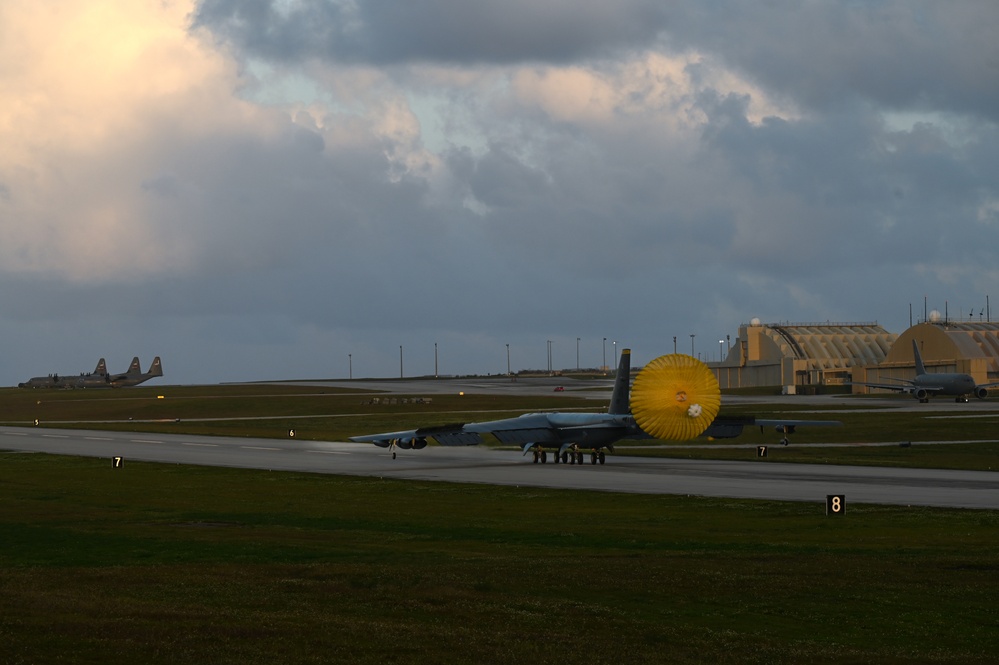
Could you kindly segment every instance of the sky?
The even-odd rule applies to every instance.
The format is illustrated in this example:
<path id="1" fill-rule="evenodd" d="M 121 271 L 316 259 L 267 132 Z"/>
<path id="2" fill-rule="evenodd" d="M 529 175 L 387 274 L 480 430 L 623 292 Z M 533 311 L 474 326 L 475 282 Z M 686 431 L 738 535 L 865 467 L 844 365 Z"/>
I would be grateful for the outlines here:
<path id="1" fill-rule="evenodd" d="M 32 376 L 89 372 L 103 356 L 112 372 L 124 371 L 132 357 L 162 356 L 166 384 L 292 379 L 504 373 L 535 368 L 566 368 L 611 363 L 617 349 L 632 348 L 636 365 L 677 349 L 717 361 L 723 340 L 748 322 L 875 322 L 901 334 L 928 306 L 954 317 L 999 310 L 999 4 L 992 0 L 774 0 L 752 4 L 736 0 L 476 0 L 11 0 L 0 6 L 0 385 L 13 385 Z"/>

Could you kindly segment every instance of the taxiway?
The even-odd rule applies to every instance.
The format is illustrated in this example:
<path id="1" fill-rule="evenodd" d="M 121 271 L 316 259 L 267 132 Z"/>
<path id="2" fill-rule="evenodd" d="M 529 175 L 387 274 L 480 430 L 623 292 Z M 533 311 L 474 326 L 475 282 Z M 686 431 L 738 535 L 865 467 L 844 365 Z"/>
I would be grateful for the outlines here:
<path id="1" fill-rule="evenodd" d="M 110 466 L 113 457 L 122 457 L 126 473 L 129 462 L 138 461 L 377 477 L 382 478 L 554 488 L 614 492 L 652 493 L 815 502 L 821 506 L 829 494 L 844 494 L 848 503 L 865 503 L 989 509 L 999 509 L 999 473 L 988 472 L 821 465 L 786 464 L 760 459 L 742 462 L 688 460 L 611 456 L 606 465 L 533 464 L 519 453 L 476 447 L 429 447 L 420 451 L 402 451 L 394 461 L 387 450 L 365 444 L 308 441 L 297 439 L 260 439 L 39 428 L 1 427 L 0 450 L 105 458 Z"/>

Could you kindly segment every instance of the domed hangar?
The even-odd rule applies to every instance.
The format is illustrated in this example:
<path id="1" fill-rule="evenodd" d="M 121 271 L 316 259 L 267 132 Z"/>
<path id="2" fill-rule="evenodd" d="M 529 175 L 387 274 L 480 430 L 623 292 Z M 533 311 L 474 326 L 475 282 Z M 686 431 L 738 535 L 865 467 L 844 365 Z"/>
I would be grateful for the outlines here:
<path id="1" fill-rule="evenodd" d="M 849 383 L 856 367 L 875 366 L 883 362 L 898 337 L 874 322 L 860 323 L 777 323 L 765 324 L 755 319 L 748 324 L 740 326 L 738 338 L 722 362 L 708 365 L 714 370 L 721 388 L 780 387 L 785 394 L 812 393 L 820 386 L 842 386 Z"/>
<path id="2" fill-rule="evenodd" d="M 900 335 L 882 362 L 868 367 L 855 367 L 852 381 L 866 383 L 889 383 L 913 380 L 916 374 L 913 341 L 918 349 L 927 373 L 961 373 L 971 375 L 977 385 L 999 382 L 999 323 L 993 322 L 973 321 L 931 320 L 911 327 Z M 854 384 L 854 393 L 870 392 L 877 389 Z"/>

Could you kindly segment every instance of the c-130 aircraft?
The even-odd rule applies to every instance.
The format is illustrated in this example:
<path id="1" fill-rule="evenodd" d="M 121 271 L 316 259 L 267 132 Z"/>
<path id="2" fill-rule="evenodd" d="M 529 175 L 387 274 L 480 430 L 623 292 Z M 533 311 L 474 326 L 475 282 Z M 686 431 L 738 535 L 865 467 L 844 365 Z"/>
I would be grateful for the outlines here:
<path id="1" fill-rule="evenodd" d="M 57 374 L 53 374 L 46 377 L 34 377 L 25 382 L 19 383 L 18 388 L 74 389 L 79 388 L 114 388 L 138 385 L 153 378 L 163 376 L 162 364 L 159 355 L 153 361 L 148 372 L 142 373 L 138 357 L 134 357 L 126 373 L 108 374 L 104 357 L 100 359 L 94 372 L 77 376 L 61 376 Z"/>
<path id="2" fill-rule="evenodd" d="M 550 450 L 555 463 L 583 464 L 588 451 L 591 464 L 605 464 L 606 451 L 613 452 L 615 442 L 624 439 L 642 439 L 653 438 L 670 441 L 685 441 L 701 436 L 716 438 L 732 438 L 740 435 L 745 426 L 774 427 L 784 435 L 780 443 L 788 445 L 787 437 L 799 425 L 840 425 L 839 421 L 812 421 L 718 416 L 721 399 L 718 383 L 710 369 L 694 357 L 681 354 L 661 356 L 643 368 L 629 393 L 631 349 L 623 349 L 607 413 L 575 413 L 555 412 L 531 413 L 512 418 L 476 423 L 460 423 L 378 434 L 350 437 L 353 442 L 368 442 L 391 450 L 395 460 L 397 450 L 424 449 L 430 441 L 445 446 L 469 446 L 484 443 L 484 436 L 490 436 L 501 444 L 521 446 L 524 454 L 533 453 L 533 463 L 547 463 Z"/>

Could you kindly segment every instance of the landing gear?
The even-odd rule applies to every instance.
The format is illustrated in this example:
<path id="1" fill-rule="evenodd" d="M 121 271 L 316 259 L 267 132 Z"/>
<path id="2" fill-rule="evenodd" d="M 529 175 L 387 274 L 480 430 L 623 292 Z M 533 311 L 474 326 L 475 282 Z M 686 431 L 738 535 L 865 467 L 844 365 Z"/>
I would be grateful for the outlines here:
<path id="1" fill-rule="evenodd" d="M 553 452 L 552 460 L 554 464 L 584 465 L 585 452 L 575 443 Z M 547 451 L 539 444 L 525 444 L 524 449 L 524 454 L 533 453 L 533 464 L 545 464 L 548 460 Z M 604 464 L 606 459 L 605 452 L 595 448 L 590 452 L 591 464 Z"/>
<path id="2" fill-rule="evenodd" d="M 572 444 L 571 446 L 564 448 L 559 456 L 561 463 L 567 463 L 572 465 L 581 464 L 583 463 L 583 454 L 580 450 L 578 444 Z"/>

